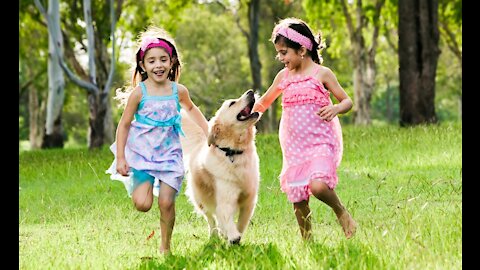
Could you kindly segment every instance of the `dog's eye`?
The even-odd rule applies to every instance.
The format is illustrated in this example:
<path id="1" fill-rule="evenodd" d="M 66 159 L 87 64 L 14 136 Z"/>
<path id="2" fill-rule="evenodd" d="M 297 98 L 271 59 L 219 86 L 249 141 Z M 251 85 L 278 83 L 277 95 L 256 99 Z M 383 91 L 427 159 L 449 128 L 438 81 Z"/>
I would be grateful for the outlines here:
<path id="1" fill-rule="evenodd" d="M 236 101 L 232 101 L 229 106 L 230 108 L 234 103 L 235 105 Z"/>

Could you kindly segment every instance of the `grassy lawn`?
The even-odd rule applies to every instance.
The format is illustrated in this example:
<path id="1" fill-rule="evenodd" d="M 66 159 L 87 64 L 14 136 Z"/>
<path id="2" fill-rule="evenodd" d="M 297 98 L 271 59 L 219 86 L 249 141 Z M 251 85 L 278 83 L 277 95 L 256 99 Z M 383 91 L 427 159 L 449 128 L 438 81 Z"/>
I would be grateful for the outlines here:
<path id="1" fill-rule="evenodd" d="M 147 214 L 135 210 L 121 182 L 111 181 L 104 172 L 114 158 L 107 147 L 101 150 L 89 151 L 85 149 L 30 151 L 21 151 L 19 159 L 19 269 L 462 269 L 462 123 L 443 123 L 437 126 L 402 128 L 395 126 L 362 127 L 344 126 L 344 157 L 338 170 L 339 182 L 336 192 L 360 225 L 354 238 L 346 240 L 332 210 L 317 200 L 311 200 L 314 242 L 304 243 L 301 238 L 292 207 L 280 189 L 277 177 L 281 168 L 282 158 L 277 135 L 257 135 L 257 144 L 261 165 L 261 178 L 259 200 L 253 217 L 240 246 L 228 246 L 222 241 L 208 239 L 207 222 L 194 212 L 184 193 L 185 185 L 176 202 L 176 221 L 172 239 L 172 255 L 164 257 L 158 253 L 160 241 L 159 211 L 156 203 Z"/>

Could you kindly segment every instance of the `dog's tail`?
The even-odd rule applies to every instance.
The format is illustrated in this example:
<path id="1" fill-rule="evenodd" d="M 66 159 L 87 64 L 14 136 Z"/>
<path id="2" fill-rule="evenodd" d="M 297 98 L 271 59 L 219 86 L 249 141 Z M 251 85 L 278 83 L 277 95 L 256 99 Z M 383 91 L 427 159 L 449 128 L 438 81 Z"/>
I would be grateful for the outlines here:
<path id="1" fill-rule="evenodd" d="M 181 109 L 182 126 L 185 136 L 180 136 L 180 141 L 182 146 L 184 158 L 184 165 L 188 170 L 188 162 L 190 158 L 191 153 L 197 148 L 202 146 L 202 144 L 207 144 L 207 138 L 201 127 L 193 121 L 183 109 Z"/>

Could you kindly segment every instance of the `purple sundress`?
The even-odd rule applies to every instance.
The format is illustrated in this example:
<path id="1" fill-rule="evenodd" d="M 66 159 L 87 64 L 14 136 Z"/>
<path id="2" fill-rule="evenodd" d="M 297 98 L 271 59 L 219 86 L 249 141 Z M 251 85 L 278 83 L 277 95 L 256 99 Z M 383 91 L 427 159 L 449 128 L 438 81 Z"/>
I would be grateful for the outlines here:
<path id="1" fill-rule="evenodd" d="M 142 98 L 140 102 L 134 119 L 131 123 L 125 147 L 125 157 L 127 162 L 130 167 L 144 172 L 155 177 L 154 194 L 158 197 L 159 181 L 164 182 L 176 190 L 180 191 L 184 175 L 183 154 L 179 136 L 184 134 L 181 128 L 180 106 L 178 98 L 178 91 L 176 82 L 172 82 L 172 95 L 166 96 L 149 96 L 144 82 L 140 82 L 142 93 Z M 126 188 L 129 195 L 133 192 L 132 182 L 130 177 L 122 177 L 116 170 L 116 141 L 109 148 L 115 156 L 113 163 L 106 172 L 112 174 L 111 179 L 124 182 Z"/>

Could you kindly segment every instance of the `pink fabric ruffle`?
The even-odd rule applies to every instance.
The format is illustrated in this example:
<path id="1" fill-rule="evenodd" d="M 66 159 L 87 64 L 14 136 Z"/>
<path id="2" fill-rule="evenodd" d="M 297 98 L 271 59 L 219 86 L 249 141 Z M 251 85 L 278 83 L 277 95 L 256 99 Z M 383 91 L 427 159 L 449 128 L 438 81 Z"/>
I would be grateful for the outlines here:
<path id="1" fill-rule="evenodd" d="M 337 165 L 337 160 L 336 160 L 330 156 L 319 156 L 310 160 L 295 166 L 290 166 L 286 169 L 280 174 L 281 190 L 288 193 L 289 189 L 294 187 L 305 186 L 309 185 L 310 180 L 315 179 L 321 179 L 327 184 L 329 188 L 334 189 L 338 182 L 338 178 L 336 172 Z"/>
<path id="2" fill-rule="evenodd" d="M 288 200 L 293 203 L 297 203 L 303 201 L 308 201 L 311 194 L 311 191 L 309 186 L 307 185 L 308 186 L 291 187 L 288 192 L 286 192 Z"/>
<path id="3" fill-rule="evenodd" d="M 310 184 L 313 181 L 320 181 L 325 183 L 330 189 L 334 189 L 338 181 L 336 175 L 332 176 L 326 176 L 322 173 L 314 173 L 309 177 L 308 184 L 299 186 L 290 186 L 286 183 L 281 185 L 282 191 L 286 193 L 287 198 L 290 202 L 295 203 L 303 201 L 308 201 L 310 196 L 312 195 Z"/>
<path id="4" fill-rule="evenodd" d="M 284 92 L 282 98 L 282 106 L 289 106 L 307 104 L 318 104 L 322 106 L 325 106 L 331 103 L 328 92 L 322 84 L 318 80 L 311 76 L 299 76 L 297 75 L 290 78 L 286 78 L 279 84 L 279 88 L 283 90 L 290 86 L 290 90 Z"/>

